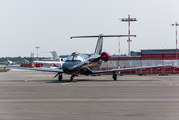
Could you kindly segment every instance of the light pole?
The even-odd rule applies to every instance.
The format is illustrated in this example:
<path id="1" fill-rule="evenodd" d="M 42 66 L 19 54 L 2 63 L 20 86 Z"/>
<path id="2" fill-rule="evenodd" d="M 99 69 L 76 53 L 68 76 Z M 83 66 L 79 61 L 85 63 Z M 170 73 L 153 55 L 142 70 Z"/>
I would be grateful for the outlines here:
<path id="1" fill-rule="evenodd" d="M 175 24 L 171 24 L 172 26 L 176 26 L 176 54 L 178 52 L 177 47 L 177 26 L 179 26 L 179 24 L 177 24 L 177 21 Z"/>
<path id="2" fill-rule="evenodd" d="M 120 36 L 118 39 L 118 54 L 120 57 Z"/>
<path id="3" fill-rule="evenodd" d="M 172 26 L 176 26 L 176 63 L 177 65 L 178 56 L 177 43 L 177 26 L 179 26 L 179 24 L 177 24 L 177 21 L 175 24 L 171 24 Z M 174 68 L 174 74 L 175 72 L 175 66 Z"/>
<path id="4" fill-rule="evenodd" d="M 38 49 L 41 47 L 36 46 L 38 47 L 34 47 L 37 49 L 37 62 L 38 60 Z"/>
<path id="5" fill-rule="evenodd" d="M 131 35 L 130 34 L 130 21 L 137 21 L 137 19 L 135 18 L 130 18 L 130 15 L 128 15 L 128 18 L 121 18 L 120 20 L 123 22 L 128 22 L 128 35 Z M 130 40 L 130 36 L 129 36 L 127 42 L 128 40 L 128 56 L 130 56 L 130 42 L 133 40 Z"/>

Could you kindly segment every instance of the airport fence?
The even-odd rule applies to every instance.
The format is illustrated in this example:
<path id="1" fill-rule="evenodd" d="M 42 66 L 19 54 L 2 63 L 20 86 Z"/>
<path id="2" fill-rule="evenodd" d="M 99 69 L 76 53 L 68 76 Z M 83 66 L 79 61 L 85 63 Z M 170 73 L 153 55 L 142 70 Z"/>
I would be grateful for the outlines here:
<path id="1" fill-rule="evenodd" d="M 148 66 L 161 65 L 170 64 L 174 64 L 174 66 L 168 67 L 155 68 L 149 69 L 134 70 L 126 71 L 119 72 L 122 74 L 157 74 L 164 73 L 162 74 L 169 73 L 179 73 L 179 53 L 142 53 L 141 56 L 137 57 L 132 57 L 134 56 L 128 57 L 115 57 L 117 56 L 111 57 L 111 59 L 107 62 L 103 62 L 100 68 L 100 70 L 112 69 L 121 68 L 128 68 L 133 67 Z"/>

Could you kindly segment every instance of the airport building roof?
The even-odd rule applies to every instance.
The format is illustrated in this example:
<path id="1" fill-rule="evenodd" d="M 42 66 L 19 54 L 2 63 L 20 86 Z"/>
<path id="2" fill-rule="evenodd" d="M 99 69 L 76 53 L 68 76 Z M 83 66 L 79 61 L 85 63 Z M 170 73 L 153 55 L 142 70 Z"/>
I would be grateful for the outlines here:
<path id="1" fill-rule="evenodd" d="M 140 51 L 143 53 L 175 53 L 176 51 L 176 49 L 144 49 Z M 179 53 L 179 50 L 178 51 Z"/>
<path id="2" fill-rule="evenodd" d="M 135 51 L 131 51 L 131 56 L 141 56 L 141 53 L 142 52 L 142 53 L 175 53 L 176 51 L 176 49 L 141 49 L 141 51 L 141 52 L 133 52 Z M 179 53 L 179 48 L 178 51 Z"/>

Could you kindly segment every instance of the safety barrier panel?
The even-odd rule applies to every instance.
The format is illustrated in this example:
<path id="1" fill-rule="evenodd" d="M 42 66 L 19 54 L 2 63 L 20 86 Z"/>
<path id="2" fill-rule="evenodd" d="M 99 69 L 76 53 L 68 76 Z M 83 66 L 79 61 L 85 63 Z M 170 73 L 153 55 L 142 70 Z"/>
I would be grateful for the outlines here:
<path id="1" fill-rule="evenodd" d="M 170 64 L 174 64 L 174 66 L 168 67 L 157 68 L 147 69 L 138 70 L 122 71 L 121 74 L 151 74 L 168 73 L 179 73 L 179 53 L 141 53 L 141 56 L 139 57 L 115 57 L 117 56 L 111 58 L 108 62 L 103 62 L 100 68 L 100 70 L 112 69 L 121 68 L 128 68 L 133 67 L 148 66 L 161 65 Z"/>

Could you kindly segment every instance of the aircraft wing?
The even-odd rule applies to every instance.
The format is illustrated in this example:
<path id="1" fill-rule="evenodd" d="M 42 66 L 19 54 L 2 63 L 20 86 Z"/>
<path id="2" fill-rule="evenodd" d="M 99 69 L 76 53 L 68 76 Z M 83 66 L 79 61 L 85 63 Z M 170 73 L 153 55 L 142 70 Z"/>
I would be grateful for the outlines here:
<path id="1" fill-rule="evenodd" d="M 8 68 L 17 69 L 32 70 L 39 71 L 52 72 L 56 72 L 63 73 L 63 70 L 59 69 L 51 69 L 37 68 L 23 67 L 7 66 L 4 66 L 4 68 Z"/>
<path id="2" fill-rule="evenodd" d="M 173 65 L 171 64 L 167 65 L 163 65 L 151 66 L 146 66 L 138 67 L 126 68 L 114 69 L 104 70 L 96 71 L 93 73 L 101 73 L 112 72 L 125 71 L 133 70 L 144 69 L 155 68 L 164 67 L 168 67 Z"/>
<path id="3" fill-rule="evenodd" d="M 41 63 L 54 64 L 60 64 L 64 62 L 56 61 L 34 61 L 33 62 L 37 63 Z"/>

